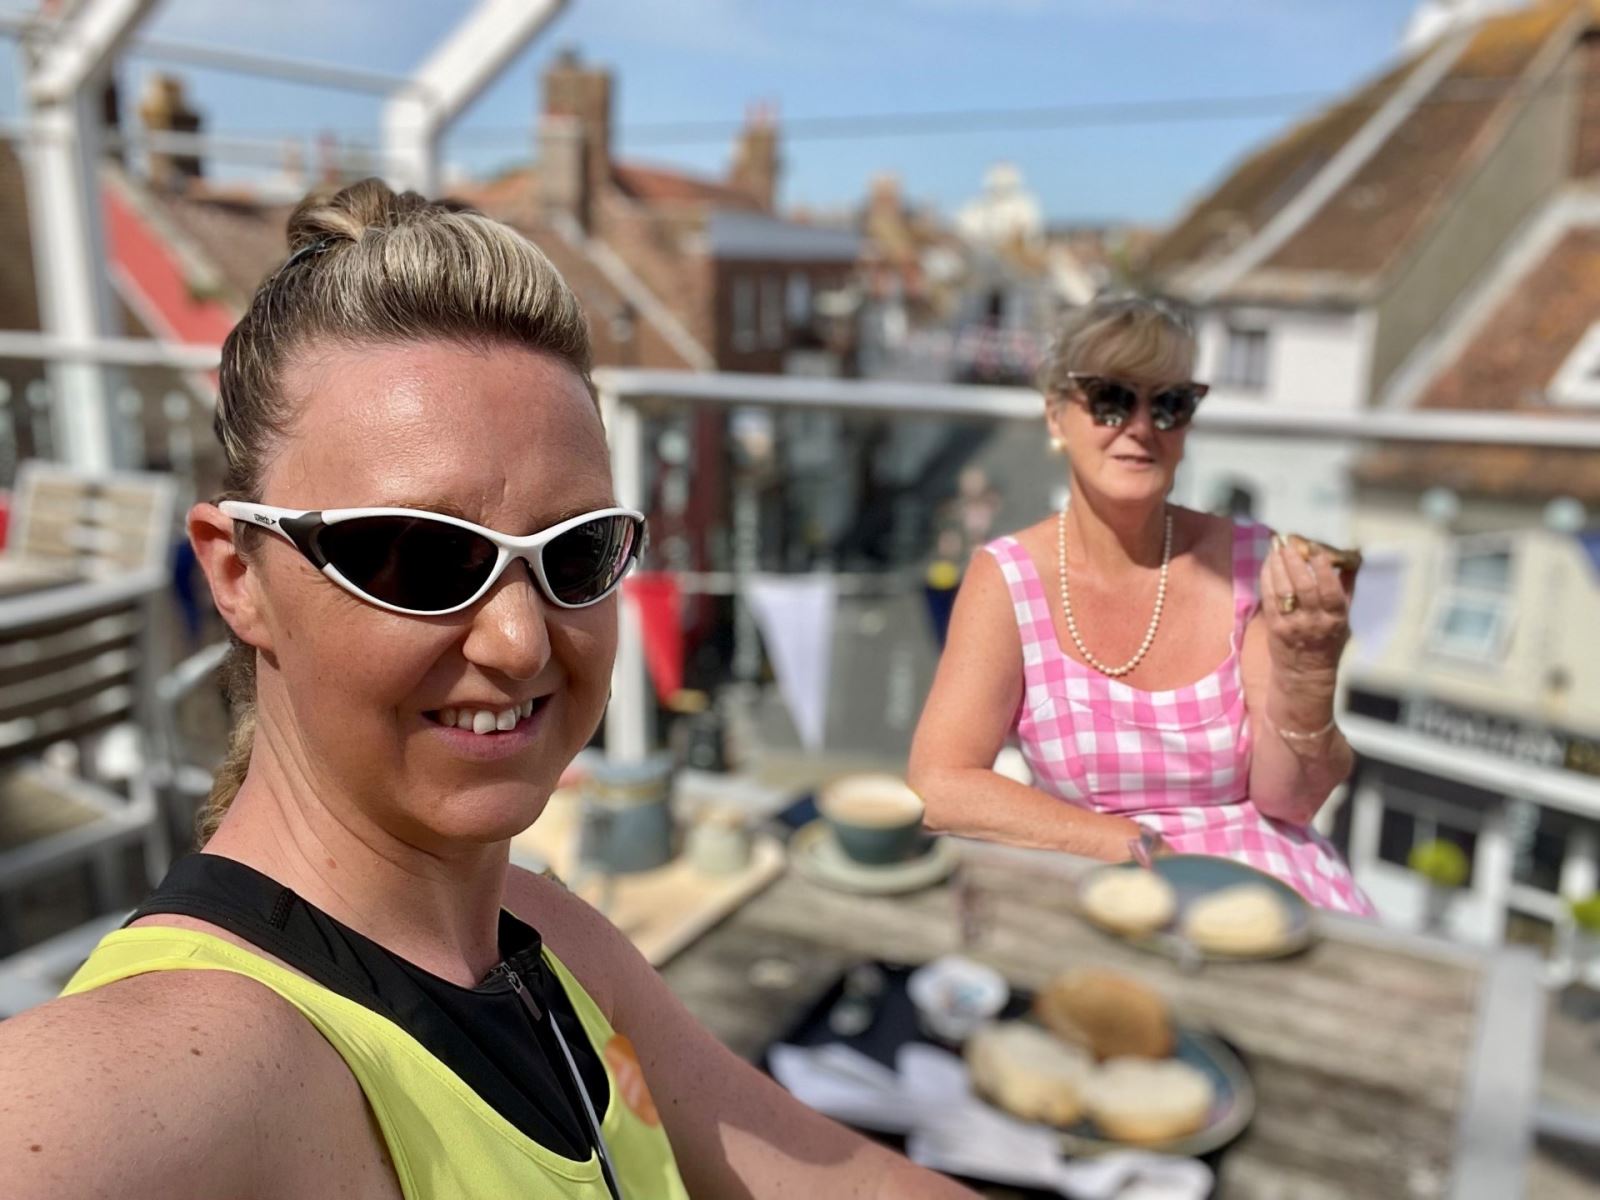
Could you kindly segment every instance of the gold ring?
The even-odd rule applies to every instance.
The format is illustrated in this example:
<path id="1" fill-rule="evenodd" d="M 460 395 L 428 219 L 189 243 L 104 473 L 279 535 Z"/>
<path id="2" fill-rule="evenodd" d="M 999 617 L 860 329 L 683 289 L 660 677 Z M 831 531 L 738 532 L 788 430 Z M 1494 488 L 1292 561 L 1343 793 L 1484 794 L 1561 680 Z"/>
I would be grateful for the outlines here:
<path id="1" fill-rule="evenodd" d="M 1280 612 L 1286 615 L 1295 611 L 1298 606 L 1298 597 L 1296 593 L 1289 593 L 1279 594 L 1278 599 L 1278 604 Z"/>

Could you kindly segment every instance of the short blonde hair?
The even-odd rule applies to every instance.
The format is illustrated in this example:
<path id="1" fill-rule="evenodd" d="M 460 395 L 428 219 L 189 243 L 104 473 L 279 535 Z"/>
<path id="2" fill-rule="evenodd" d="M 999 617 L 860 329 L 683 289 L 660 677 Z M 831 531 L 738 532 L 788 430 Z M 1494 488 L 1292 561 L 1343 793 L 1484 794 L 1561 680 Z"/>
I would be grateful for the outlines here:
<path id="1" fill-rule="evenodd" d="M 1188 315 L 1170 301 L 1149 297 L 1124 295 L 1096 299 L 1072 312 L 1061 325 L 1037 382 L 1047 400 L 1067 391 L 1072 372 L 1143 378 L 1189 378 L 1195 369 L 1197 346 L 1193 324 Z"/>

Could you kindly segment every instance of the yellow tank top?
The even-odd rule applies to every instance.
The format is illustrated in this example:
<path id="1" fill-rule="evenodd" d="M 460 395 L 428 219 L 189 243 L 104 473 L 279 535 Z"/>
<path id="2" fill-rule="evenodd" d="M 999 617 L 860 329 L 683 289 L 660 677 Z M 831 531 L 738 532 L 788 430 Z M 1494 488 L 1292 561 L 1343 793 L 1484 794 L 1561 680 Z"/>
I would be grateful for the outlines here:
<path id="1" fill-rule="evenodd" d="M 406 1200 L 478 1200 L 534 1196 L 558 1200 L 610 1200 L 596 1154 L 581 1162 L 561 1156 L 524 1135 L 400 1026 L 361 1004 L 211 934 L 167 927 L 141 926 L 109 934 L 69 982 L 62 995 L 81 993 L 148 971 L 223 970 L 255 979 L 295 1006 L 338 1051 L 358 1081 L 377 1119 Z M 541 953 L 565 992 L 593 1046 L 601 1051 L 609 1083 L 609 1101 L 600 1123 L 625 1200 L 688 1200 L 668 1139 L 647 1090 L 637 1056 L 627 1038 L 614 1031 L 591 997 L 547 947 Z"/>

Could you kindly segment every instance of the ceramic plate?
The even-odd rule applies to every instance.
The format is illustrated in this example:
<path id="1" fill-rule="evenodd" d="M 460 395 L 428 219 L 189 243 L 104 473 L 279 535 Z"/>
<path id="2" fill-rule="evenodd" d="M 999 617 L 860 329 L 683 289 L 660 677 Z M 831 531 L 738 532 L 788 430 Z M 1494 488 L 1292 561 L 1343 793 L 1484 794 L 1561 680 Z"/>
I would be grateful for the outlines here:
<path id="1" fill-rule="evenodd" d="M 1243 1063 L 1229 1046 L 1211 1033 L 1179 1026 L 1174 1057 L 1204 1072 L 1215 1088 L 1215 1098 L 1204 1127 L 1193 1133 L 1164 1143 L 1140 1144 L 1138 1148 L 1177 1156 L 1198 1157 L 1210 1153 L 1232 1142 L 1245 1130 L 1256 1109 L 1255 1088 Z M 1062 1132 L 1063 1153 L 1074 1157 L 1129 1149 L 1131 1144 L 1102 1137 L 1091 1121 L 1085 1120 Z"/>
<path id="2" fill-rule="evenodd" d="M 1153 935 L 1126 936 L 1098 925 L 1080 908 L 1083 917 L 1102 931 L 1144 949 L 1177 957 L 1192 952 L 1203 958 L 1218 961 L 1285 957 L 1303 951 L 1314 938 L 1314 917 L 1311 905 L 1290 886 L 1255 868 L 1229 859 L 1205 855 L 1181 854 L 1155 858 L 1151 867 L 1175 889 L 1178 913 L 1169 927 Z M 1251 883 L 1268 885 L 1285 905 L 1289 915 L 1289 929 L 1282 944 L 1265 953 L 1231 954 L 1197 947 L 1180 937 L 1184 910 L 1195 900 L 1226 888 Z M 1083 876 L 1078 882 L 1079 889 L 1102 872 L 1146 869 L 1136 864 L 1128 863 L 1102 867 Z"/>
<path id="3" fill-rule="evenodd" d="M 800 828 L 792 835 L 789 845 L 790 864 L 802 875 L 821 886 L 856 894 L 887 895 L 907 893 L 937 884 L 949 876 L 959 861 L 959 851 L 948 839 L 933 837 L 926 851 L 919 856 L 901 863 L 879 866 L 858 864 L 845 855 L 825 822 L 819 819 Z"/>

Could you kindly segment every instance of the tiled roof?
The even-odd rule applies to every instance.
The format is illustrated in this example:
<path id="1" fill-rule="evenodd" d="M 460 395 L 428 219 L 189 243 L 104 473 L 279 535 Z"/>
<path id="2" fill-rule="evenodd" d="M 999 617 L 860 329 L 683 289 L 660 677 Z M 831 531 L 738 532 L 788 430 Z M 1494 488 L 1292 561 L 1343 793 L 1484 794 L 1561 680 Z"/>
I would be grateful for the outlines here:
<path id="1" fill-rule="evenodd" d="M 1420 407 L 1459 409 L 1547 409 L 1546 392 L 1555 375 L 1593 322 L 1600 320 L 1600 227 L 1570 229 L 1555 247 L 1528 272 L 1473 338 L 1459 358 L 1438 376 L 1420 401 Z"/>
<path id="2" fill-rule="evenodd" d="M 1576 7 L 1573 0 L 1553 0 L 1484 21 L 1454 63 L 1379 147 L 1327 201 L 1256 269 L 1275 278 L 1325 276 L 1347 282 L 1377 279 L 1400 260 L 1497 137 L 1502 113 L 1526 101 L 1530 89 L 1516 86 L 1557 34 L 1568 29 Z M 1241 164 L 1162 239 L 1151 254 L 1148 267 L 1162 277 L 1222 256 L 1244 242 L 1300 193 L 1433 52 L 1431 48 L 1371 82 L 1347 100 L 1300 125 Z M 1248 292 L 1248 275 L 1238 290 Z"/>
<path id="3" fill-rule="evenodd" d="M 731 209 L 759 212 L 762 208 L 753 198 L 723 182 L 692 176 L 676 170 L 633 164 L 615 163 L 612 169 L 613 179 L 625 195 L 647 204 L 696 204 Z"/>
<path id="4" fill-rule="evenodd" d="M 1384 144 L 1322 209 L 1263 265 L 1266 269 L 1306 271 L 1331 270 L 1366 276 L 1379 276 L 1405 251 L 1449 196 L 1457 179 L 1475 166 L 1497 112 L 1525 102 L 1527 89 L 1510 86 L 1510 81 L 1523 77 L 1549 39 L 1569 18 L 1571 5 L 1549 4 L 1491 19 L 1480 28 L 1451 69 Z"/>
<path id="5" fill-rule="evenodd" d="M 1574 177 L 1587 178 L 1600 175 L 1600 33 L 1592 31 L 1585 39 L 1578 53 L 1576 70 L 1581 74 L 1582 83 L 1573 162 Z M 1600 22 L 1600 1 L 1596 5 L 1597 22 Z"/>
<path id="6" fill-rule="evenodd" d="M 199 249 L 217 273 L 225 298 L 237 310 L 242 311 L 263 277 L 280 265 L 288 253 L 285 230 L 292 205 L 267 203 L 240 193 L 214 193 L 201 187 L 182 194 L 149 193 L 170 225 Z"/>
<path id="7" fill-rule="evenodd" d="M 1531 422 L 1547 415 L 1585 416 L 1585 409 L 1555 406 L 1545 398 L 1555 375 L 1600 314 L 1600 226 L 1571 229 L 1521 280 L 1476 333 L 1462 353 L 1433 382 L 1418 404 L 1429 409 L 1523 410 Z M 1528 500 L 1570 495 L 1590 504 L 1600 503 L 1600 452 L 1499 446 L 1422 446 L 1382 444 L 1365 454 L 1356 466 L 1356 479 L 1363 484 L 1411 489 L 1438 484 L 1479 495 Z"/>
<path id="8" fill-rule="evenodd" d="M 1444 486 L 1464 495 L 1535 504 L 1559 497 L 1573 497 L 1593 510 L 1600 506 L 1600 451 L 1590 450 L 1488 445 L 1460 446 L 1381 445 L 1364 454 L 1353 473 L 1357 484 L 1414 493 L 1431 486 Z"/>
<path id="9" fill-rule="evenodd" d="M 1345 101 L 1296 126 L 1234 168 L 1213 191 L 1192 208 L 1155 244 L 1146 261 L 1147 268 L 1158 274 L 1201 262 L 1232 250 L 1263 227 L 1305 185 L 1395 91 L 1416 64 L 1408 61 L 1383 74 Z"/>

